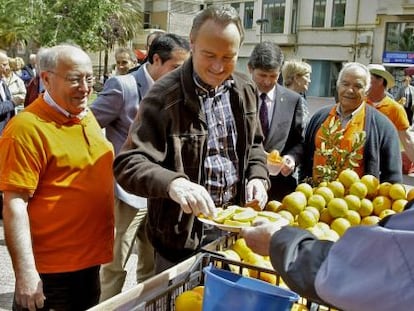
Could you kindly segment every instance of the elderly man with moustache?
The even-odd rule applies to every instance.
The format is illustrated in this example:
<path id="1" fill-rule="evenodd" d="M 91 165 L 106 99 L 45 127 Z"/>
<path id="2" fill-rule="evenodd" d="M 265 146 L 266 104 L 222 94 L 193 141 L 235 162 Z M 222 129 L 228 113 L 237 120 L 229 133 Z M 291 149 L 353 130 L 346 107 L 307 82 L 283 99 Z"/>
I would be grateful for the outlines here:
<path id="1" fill-rule="evenodd" d="M 338 102 L 335 106 L 322 108 L 313 115 L 306 130 L 304 148 L 304 154 L 301 172 L 301 180 L 311 176 L 316 181 L 320 179 L 316 167 L 325 163 L 326 159 L 314 151 L 321 146 L 321 126 L 327 127 L 332 118 L 340 121 L 341 127 L 344 131 L 344 137 L 341 142 L 341 149 L 347 149 L 351 147 L 354 133 L 365 131 L 366 139 L 363 147 L 359 152 L 362 156 L 354 170 L 361 176 L 368 174 L 374 175 L 382 182 L 402 182 L 402 169 L 401 154 L 399 150 L 399 142 L 396 130 L 388 118 L 365 102 L 366 93 L 370 86 L 370 73 L 366 66 L 358 63 L 347 63 L 340 72 L 337 83 Z"/>
<path id="2" fill-rule="evenodd" d="M 105 138 L 94 116 L 88 109 L 88 99 L 91 93 L 94 79 L 91 60 L 87 54 L 78 47 L 63 44 L 38 51 L 40 75 L 47 90 L 28 107 L 13 118 L 7 125 L 0 139 L 0 189 L 4 194 L 4 227 L 6 243 L 11 257 L 16 280 L 13 310 L 35 310 L 42 308 L 46 310 L 85 310 L 98 303 L 100 293 L 99 272 L 101 264 L 111 261 L 113 245 L 113 212 L 114 198 L 112 164 L 114 155 L 112 146 Z"/>

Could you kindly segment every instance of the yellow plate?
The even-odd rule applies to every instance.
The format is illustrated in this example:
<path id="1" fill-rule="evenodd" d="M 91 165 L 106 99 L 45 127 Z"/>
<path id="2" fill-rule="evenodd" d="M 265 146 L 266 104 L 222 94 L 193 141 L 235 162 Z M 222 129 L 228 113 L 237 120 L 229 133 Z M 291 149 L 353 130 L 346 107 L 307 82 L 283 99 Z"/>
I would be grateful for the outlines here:
<path id="1" fill-rule="evenodd" d="M 216 227 L 224 231 L 233 232 L 239 233 L 243 227 L 244 228 L 248 227 L 250 226 L 233 226 L 217 223 L 212 220 L 206 218 L 200 217 L 198 217 L 198 220 L 206 224 L 215 226 Z M 284 218 L 277 219 L 279 220 L 268 222 L 271 223 L 277 224 L 281 227 L 285 226 L 289 224 L 288 220 Z"/>
<path id="2" fill-rule="evenodd" d="M 216 227 L 224 231 L 232 232 L 236 232 L 236 233 L 240 232 L 243 227 L 244 226 L 231 226 L 222 224 L 215 222 L 212 220 L 200 217 L 198 217 L 198 220 L 206 224 L 215 226 Z"/>

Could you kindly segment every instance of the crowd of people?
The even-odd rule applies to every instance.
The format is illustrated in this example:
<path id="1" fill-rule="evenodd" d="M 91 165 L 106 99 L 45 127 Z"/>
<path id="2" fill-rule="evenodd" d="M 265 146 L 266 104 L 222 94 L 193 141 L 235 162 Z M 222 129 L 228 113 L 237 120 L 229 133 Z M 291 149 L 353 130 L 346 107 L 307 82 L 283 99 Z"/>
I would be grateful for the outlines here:
<path id="1" fill-rule="evenodd" d="M 256 45 L 250 55 L 245 74 L 235 70 L 244 35 L 243 23 L 234 8 L 209 6 L 194 17 L 188 40 L 173 33 L 156 32 L 147 37 L 148 52 L 144 62 L 139 64 L 132 49 L 120 48 L 115 52 L 116 74 L 108 78 L 95 100 L 89 105 L 88 100 L 93 90 L 94 79 L 91 59 L 81 47 L 64 43 L 40 50 L 31 56 L 27 65 L 0 52 L 0 189 L 2 193 L 5 237 L 16 277 L 13 310 L 84 310 L 121 292 L 126 276 L 125 265 L 136 246 L 138 257 L 136 279 L 139 283 L 193 255 L 209 240 L 222 235 L 219 229 L 208 227 L 197 219 L 198 215 L 215 216 L 217 206 L 252 205 L 262 210 L 269 200 L 280 200 L 303 180 L 319 180 L 317 166 L 324 165 L 326 159 L 315 151 L 321 148 L 321 131 L 334 121 L 339 123 L 344 136 L 340 148 L 351 150 L 354 134 L 364 132 L 365 139 L 355 171 L 360 175 L 373 174 L 382 182 L 402 182 L 402 163 L 400 141 L 408 157 L 414 161 L 414 139 L 412 129 L 413 90 L 410 76 L 394 101 L 387 91 L 395 84 L 395 78 L 380 64 L 345 63 L 337 79 L 337 103 L 310 115 L 306 96 L 311 80 L 312 67 L 301 60 L 286 60 L 281 48 L 273 42 L 265 41 Z M 252 249 L 270 257 L 276 270 L 293 290 L 317 302 L 349 310 L 365 310 L 388 297 L 381 310 L 408 308 L 414 301 L 411 289 L 403 298 L 397 295 L 404 289 L 400 282 L 401 272 L 387 278 L 387 289 L 378 291 L 378 285 L 392 271 L 410 270 L 403 256 L 414 259 L 409 247 L 394 247 L 396 234 L 407 245 L 412 242 L 413 225 L 403 220 L 412 218 L 413 212 L 409 211 L 387 218 L 378 226 L 353 229 L 336 243 L 318 240 L 310 233 L 298 228 L 261 225 L 243 230 L 242 234 Z M 272 150 L 278 150 L 283 159 L 280 174 L 269 175 L 266 158 Z M 344 253 L 352 255 L 356 263 L 343 257 Z M 407 275 L 404 286 L 413 286 Z M 16 113 L 16 106 L 25 106 L 22 112 Z M 367 282 L 361 284 L 361 275 L 366 275 Z M 281 74 L 284 86 L 277 84 Z M 390 244 L 378 243 L 384 237 Z M 371 252 L 374 247 L 382 254 Z"/>

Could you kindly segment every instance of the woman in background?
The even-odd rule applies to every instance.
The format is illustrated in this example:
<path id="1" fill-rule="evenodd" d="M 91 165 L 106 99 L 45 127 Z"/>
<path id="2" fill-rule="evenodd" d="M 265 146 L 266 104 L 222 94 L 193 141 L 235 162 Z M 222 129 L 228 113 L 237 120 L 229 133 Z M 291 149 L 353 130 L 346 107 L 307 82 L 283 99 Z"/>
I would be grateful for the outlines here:
<path id="1" fill-rule="evenodd" d="M 9 65 L 5 70 L 3 79 L 8 87 L 12 96 L 12 100 L 15 106 L 23 105 L 26 94 L 26 88 L 22 79 L 14 72 L 17 68 L 17 62 L 15 58 L 9 58 Z"/>
<path id="2" fill-rule="evenodd" d="M 302 95 L 305 100 L 304 114 L 306 122 L 309 118 L 309 111 L 308 104 L 306 101 L 306 93 L 308 89 L 311 82 L 311 74 L 312 70 L 311 66 L 307 63 L 303 61 L 295 60 L 290 60 L 284 62 L 282 69 L 282 73 L 283 81 L 285 87 Z"/>

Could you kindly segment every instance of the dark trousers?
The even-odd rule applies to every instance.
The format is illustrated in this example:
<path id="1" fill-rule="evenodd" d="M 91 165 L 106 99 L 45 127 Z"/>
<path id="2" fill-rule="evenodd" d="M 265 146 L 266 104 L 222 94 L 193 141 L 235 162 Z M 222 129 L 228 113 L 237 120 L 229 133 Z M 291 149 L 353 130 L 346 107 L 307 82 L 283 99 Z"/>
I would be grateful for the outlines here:
<path id="1" fill-rule="evenodd" d="M 404 107 L 404 108 L 406 112 L 407 117 L 410 125 L 412 125 L 413 117 L 412 105 L 411 104 L 407 107 Z"/>
<path id="2" fill-rule="evenodd" d="M 3 196 L 1 191 L 0 193 L 0 219 L 3 219 L 3 214 L 2 216 L 3 208 Z"/>
<path id="3" fill-rule="evenodd" d="M 277 200 L 281 202 L 283 200 L 284 196 L 294 191 L 298 183 L 296 178 L 295 177 L 291 175 L 286 177 L 281 174 L 280 174 L 276 176 L 270 176 L 271 186 L 271 187 L 268 192 L 268 200 Z"/>
<path id="4" fill-rule="evenodd" d="M 82 270 L 71 272 L 47 274 L 40 274 L 43 284 L 43 289 L 46 299 L 44 302 L 44 308 L 37 310 L 72 311 L 82 311 L 90 308 L 98 304 L 100 295 L 100 285 L 99 274 L 100 266 L 96 266 Z M 17 311 L 29 310 L 18 305 L 14 299 L 12 310 Z"/>

